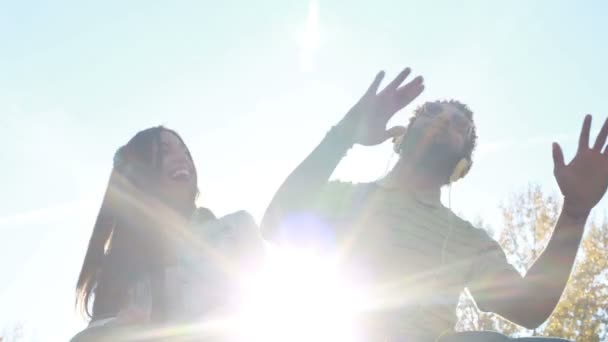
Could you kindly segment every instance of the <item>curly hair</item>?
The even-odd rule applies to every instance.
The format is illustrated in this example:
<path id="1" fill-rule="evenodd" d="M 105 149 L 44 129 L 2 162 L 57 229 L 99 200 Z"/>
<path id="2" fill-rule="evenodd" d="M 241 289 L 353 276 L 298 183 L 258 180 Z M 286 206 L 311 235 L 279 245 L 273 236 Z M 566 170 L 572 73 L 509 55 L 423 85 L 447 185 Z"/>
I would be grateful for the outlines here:
<path id="1" fill-rule="evenodd" d="M 451 99 L 449 100 L 442 100 L 430 101 L 423 104 L 414 110 L 412 117 L 410 118 L 409 125 L 411 126 L 415 121 L 418 118 L 422 115 L 437 114 L 433 112 L 434 107 L 438 105 L 448 104 L 454 106 L 464 113 L 465 116 L 473 122 L 473 125 L 470 137 L 465 143 L 465 158 L 471 161 L 473 152 L 476 146 L 477 138 L 476 128 L 473 121 L 473 111 L 465 104 L 461 102 L 456 100 Z"/>

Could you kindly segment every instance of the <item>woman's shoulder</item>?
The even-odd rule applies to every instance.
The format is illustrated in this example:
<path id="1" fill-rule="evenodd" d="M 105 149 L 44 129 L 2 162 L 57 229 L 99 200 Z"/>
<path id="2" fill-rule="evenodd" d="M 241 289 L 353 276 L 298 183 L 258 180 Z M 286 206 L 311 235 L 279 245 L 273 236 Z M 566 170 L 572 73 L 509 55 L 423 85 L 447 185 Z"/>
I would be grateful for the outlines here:
<path id="1" fill-rule="evenodd" d="M 206 235 L 210 238 L 218 236 L 247 233 L 249 235 L 253 234 L 255 235 L 259 234 L 259 227 L 254 218 L 249 212 L 242 210 L 230 213 L 220 217 L 216 217 L 207 208 L 198 208 L 193 218 L 194 225 L 200 227 L 196 231 L 201 234 Z"/>
<path id="2" fill-rule="evenodd" d="M 111 339 L 118 338 L 118 331 L 120 327 L 118 327 L 113 323 L 116 321 L 116 317 L 110 317 L 108 318 L 92 320 L 87 327 L 82 330 L 70 339 L 70 342 L 86 342 L 105 341 Z"/>
<path id="3" fill-rule="evenodd" d="M 217 219 L 215 215 L 210 209 L 203 207 L 198 207 L 194 212 L 192 216 L 192 221 L 198 223 L 203 223 L 209 221 L 211 221 Z"/>
<path id="4" fill-rule="evenodd" d="M 253 216 L 248 211 L 240 210 L 208 221 L 196 228 L 197 234 L 211 246 L 217 248 L 217 252 L 221 254 L 227 253 L 231 258 L 240 259 L 245 264 L 251 264 L 264 257 L 265 253 L 265 244 L 261 236 L 259 228 Z"/>
<path id="5" fill-rule="evenodd" d="M 219 217 L 219 221 L 225 224 L 237 226 L 248 227 L 250 228 L 255 227 L 257 228 L 257 224 L 254 219 L 252 215 L 248 212 L 244 210 L 240 210 L 226 215 L 220 218 Z"/>
<path id="6" fill-rule="evenodd" d="M 256 221 L 250 213 L 244 210 L 241 210 L 224 215 L 225 216 L 218 217 L 208 208 L 201 207 L 196 209 L 192 217 L 192 222 L 196 224 L 212 224 L 216 223 L 233 224 L 242 224 L 257 225 Z"/>

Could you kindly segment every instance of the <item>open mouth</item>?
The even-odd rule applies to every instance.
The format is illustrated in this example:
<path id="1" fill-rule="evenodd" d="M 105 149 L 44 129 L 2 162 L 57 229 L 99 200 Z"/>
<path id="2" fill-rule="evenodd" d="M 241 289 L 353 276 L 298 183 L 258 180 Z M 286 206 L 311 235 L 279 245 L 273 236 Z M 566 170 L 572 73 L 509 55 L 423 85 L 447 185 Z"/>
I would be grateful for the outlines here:
<path id="1" fill-rule="evenodd" d="M 170 179 L 177 182 L 187 182 L 191 180 L 192 176 L 191 172 L 186 168 L 179 168 L 175 170 L 170 174 Z"/>

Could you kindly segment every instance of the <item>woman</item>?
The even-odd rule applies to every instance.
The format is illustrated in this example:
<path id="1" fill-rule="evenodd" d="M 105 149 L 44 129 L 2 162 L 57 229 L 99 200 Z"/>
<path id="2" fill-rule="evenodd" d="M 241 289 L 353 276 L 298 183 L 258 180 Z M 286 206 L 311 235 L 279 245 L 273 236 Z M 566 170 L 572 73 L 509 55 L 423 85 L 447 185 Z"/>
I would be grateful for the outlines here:
<path id="1" fill-rule="evenodd" d="M 92 320 L 89 328 L 75 337 L 74 341 L 90 341 L 112 332 L 114 341 L 119 327 L 140 323 L 156 323 L 181 322 L 207 317 L 230 306 L 232 292 L 240 277 L 264 256 L 264 246 L 251 216 L 241 211 L 218 220 L 209 209 L 196 208 L 195 201 L 198 194 L 196 169 L 189 151 L 177 133 L 164 127 L 153 127 L 140 132 L 116 152 L 111 177 L 92 234 L 77 284 L 76 293 L 76 306 Z"/>

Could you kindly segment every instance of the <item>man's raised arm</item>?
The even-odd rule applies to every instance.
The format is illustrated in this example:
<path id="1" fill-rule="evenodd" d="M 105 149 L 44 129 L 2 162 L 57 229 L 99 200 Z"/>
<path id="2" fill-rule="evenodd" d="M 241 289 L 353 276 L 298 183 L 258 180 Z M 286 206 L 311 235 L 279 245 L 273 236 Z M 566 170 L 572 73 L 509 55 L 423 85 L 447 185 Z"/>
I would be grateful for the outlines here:
<path id="1" fill-rule="evenodd" d="M 591 122 L 591 116 L 587 115 L 584 121 L 580 136 L 578 150 L 573 160 L 566 165 L 561 148 L 556 142 L 553 146 L 554 174 L 564 198 L 563 208 L 551 238 L 545 250 L 529 270 L 524 278 L 511 274 L 486 280 L 485 285 L 471 290 L 481 310 L 495 312 L 514 322 L 529 328 L 535 328 L 544 322 L 550 315 L 559 301 L 572 269 L 590 211 L 603 197 L 608 186 L 608 147 L 605 146 L 608 134 L 608 121 L 607 119 L 598 135 L 593 147 L 589 147 L 589 138 Z"/>
<path id="2" fill-rule="evenodd" d="M 393 115 L 408 104 L 420 94 L 424 88 L 422 77 L 418 77 L 406 84 L 401 86 L 410 73 L 410 69 L 406 68 L 389 84 L 382 91 L 378 92 L 379 86 L 384 76 L 384 72 L 378 73 L 376 77 L 362 98 L 353 106 L 342 120 L 330 130 L 324 139 L 312 152 L 286 179 L 274 196 L 265 214 L 261 225 L 262 233 L 265 238 L 272 240 L 276 239 L 279 225 L 291 214 L 299 212 L 308 208 L 316 198 L 347 151 L 355 144 L 370 146 L 377 145 L 390 138 L 398 136 L 404 133 L 405 128 L 399 126 L 386 129 L 386 125 Z"/>

